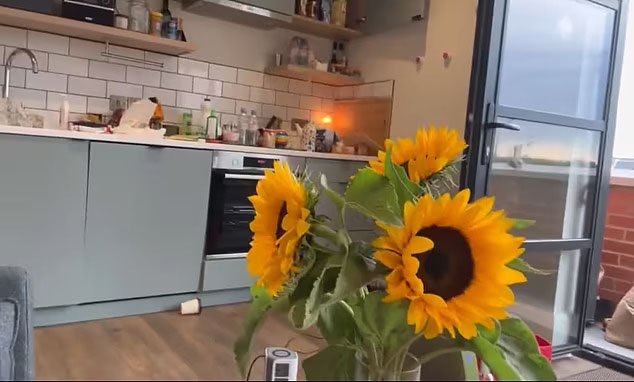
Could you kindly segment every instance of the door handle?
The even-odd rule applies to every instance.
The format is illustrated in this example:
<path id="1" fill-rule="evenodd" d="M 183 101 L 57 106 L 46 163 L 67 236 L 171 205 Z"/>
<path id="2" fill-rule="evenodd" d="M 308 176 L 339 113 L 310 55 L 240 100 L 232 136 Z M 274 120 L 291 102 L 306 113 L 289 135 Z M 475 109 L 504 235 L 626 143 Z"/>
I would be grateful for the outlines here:
<path id="1" fill-rule="evenodd" d="M 486 125 L 487 129 L 499 129 L 497 128 L 504 129 L 514 131 L 520 131 L 521 129 L 519 125 L 511 123 L 501 122 L 491 122 Z"/>

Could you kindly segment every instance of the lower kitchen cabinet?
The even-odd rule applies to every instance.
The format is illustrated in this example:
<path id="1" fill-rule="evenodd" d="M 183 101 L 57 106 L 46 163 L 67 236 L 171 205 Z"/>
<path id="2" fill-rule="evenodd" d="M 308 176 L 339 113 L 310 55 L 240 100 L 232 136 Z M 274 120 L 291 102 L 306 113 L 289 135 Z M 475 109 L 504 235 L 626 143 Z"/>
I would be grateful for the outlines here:
<path id="1" fill-rule="evenodd" d="M 104 143 L 92 143 L 90 153 L 90 171 L 86 227 L 86 244 L 87 270 L 91 282 L 87 301 L 101 301 L 193 292 L 198 290 L 203 256 L 211 175 L 212 151 Z"/>
<path id="2" fill-rule="evenodd" d="M 56 138 L 22 136 L 2 134 L 0 141 L 0 266 L 20 266 L 26 269 L 30 277 L 33 290 L 35 307 L 47 307 L 76 304 L 84 300 L 86 283 L 84 271 L 83 242 L 88 171 L 88 142 Z"/>

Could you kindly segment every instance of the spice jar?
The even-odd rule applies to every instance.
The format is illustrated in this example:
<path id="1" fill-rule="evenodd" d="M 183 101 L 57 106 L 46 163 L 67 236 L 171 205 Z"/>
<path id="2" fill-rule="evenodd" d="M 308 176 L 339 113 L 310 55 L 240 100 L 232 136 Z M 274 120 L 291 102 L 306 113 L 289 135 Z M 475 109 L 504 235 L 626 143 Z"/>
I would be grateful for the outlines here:
<path id="1" fill-rule="evenodd" d="M 162 20 L 163 16 L 162 13 L 158 12 L 151 12 L 150 15 L 150 26 L 149 30 L 150 30 L 149 34 L 156 36 L 161 36 L 162 26 Z"/>

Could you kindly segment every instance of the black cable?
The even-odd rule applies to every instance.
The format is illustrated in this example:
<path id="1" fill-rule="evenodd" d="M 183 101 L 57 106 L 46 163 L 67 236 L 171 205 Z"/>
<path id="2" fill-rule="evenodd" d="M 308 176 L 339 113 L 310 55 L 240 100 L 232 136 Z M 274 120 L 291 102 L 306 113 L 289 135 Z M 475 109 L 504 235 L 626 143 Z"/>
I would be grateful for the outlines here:
<path id="1" fill-rule="evenodd" d="M 253 367 L 257 360 L 258 360 L 265 357 L 264 355 L 259 355 L 253 359 L 250 365 L 248 372 L 246 376 L 246 381 L 249 381 L 250 377 Z"/>

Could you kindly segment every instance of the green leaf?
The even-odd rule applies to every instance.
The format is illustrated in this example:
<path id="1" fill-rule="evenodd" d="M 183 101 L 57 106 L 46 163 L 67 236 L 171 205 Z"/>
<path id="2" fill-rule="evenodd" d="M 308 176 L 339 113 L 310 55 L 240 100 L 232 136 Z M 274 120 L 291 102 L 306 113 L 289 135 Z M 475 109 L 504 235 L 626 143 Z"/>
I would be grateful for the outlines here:
<path id="1" fill-rule="evenodd" d="M 530 227 L 536 224 L 536 220 L 522 219 L 511 219 L 513 222 L 513 226 L 510 228 L 515 229 L 525 229 Z"/>
<path id="2" fill-rule="evenodd" d="M 340 221 L 342 228 L 344 225 L 346 202 L 343 196 L 338 193 L 330 188 L 328 184 L 326 176 L 322 173 L 320 180 L 321 185 L 324 190 L 326 195 L 330 198 L 337 208 Z"/>
<path id="3" fill-rule="evenodd" d="M 345 198 L 348 207 L 352 208 L 360 212 L 366 216 L 384 223 L 398 226 L 402 226 L 402 211 L 399 205 L 397 195 L 393 184 L 385 177 L 373 171 L 372 169 L 367 168 L 359 171 L 351 181 L 346 191 Z"/>
<path id="4" fill-rule="evenodd" d="M 353 311 L 345 302 L 339 301 L 338 303 L 329 305 L 321 310 L 318 322 L 318 326 L 322 335 L 330 345 L 334 345 L 348 343 L 354 343 L 356 336 L 356 328 L 353 316 Z"/>
<path id="5" fill-rule="evenodd" d="M 494 320 L 495 324 L 495 329 L 493 330 L 488 329 L 483 326 L 477 324 L 478 328 L 478 332 L 480 336 L 493 344 L 496 344 L 500 336 L 501 332 L 501 326 L 499 322 L 500 321 Z"/>
<path id="6" fill-rule="evenodd" d="M 302 366 L 305 372 L 308 381 L 350 381 L 355 380 L 355 370 L 356 364 L 355 351 L 348 348 L 337 346 L 329 346 L 303 361 Z"/>
<path id="7" fill-rule="evenodd" d="M 498 344 L 499 348 L 503 351 L 509 363 L 519 374 L 525 380 L 556 380 L 556 376 L 548 360 L 540 354 L 537 342 L 534 334 L 528 326 L 521 320 L 517 318 L 510 318 L 501 321 L 501 335 Z"/>
<path id="8" fill-rule="evenodd" d="M 244 325 L 244 330 L 242 335 L 237 341 L 234 346 L 234 355 L 241 373 L 244 375 L 246 371 L 246 365 L 250 357 L 250 346 L 254 335 L 266 315 L 273 305 L 273 299 L 268 293 L 266 289 L 262 287 L 253 286 L 251 289 L 251 294 L 253 301 L 249 307 Z"/>
<path id="9" fill-rule="evenodd" d="M 406 201 L 413 201 L 425 192 L 421 186 L 410 181 L 405 169 L 400 166 L 395 166 L 391 159 L 392 149 L 391 147 L 387 149 L 385 161 L 385 175 L 394 186 L 398 199 L 401 212 Z"/>
<path id="10" fill-rule="evenodd" d="M 557 272 L 553 270 L 540 270 L 533 267 L 520 257 L 513 259 L 510 263 L 509 262 L 506 266 L 512 269 L 519 271 L 523 273 L 527 273 L 545 276 L 550 275 Z"/>
<path id="11" fill-rule="evenodd" d="M 476 354 L 491 370 L 498 379 L 504 381 L 518 381 L 522 380 L 520 376 L 507 362 L 503 353 L 498 347 L 482 337 L 476 336 L 469 340 L 467 344 L 467 348 Z"/>
<path id="12" fill-rule="evenodd" d="M 350 245 L 348 255 L 345 260 L 337 280 L 335 288 L 328 302 L 333 303 L 343 299 L 352 294 L 357 292 L 358 290 L 377 278 L 381 278 L 385 275 L 376 269 L 376 264 L 371 258 L 375 250 L 368 243 L 362 242 L 354 242 Z"/>

